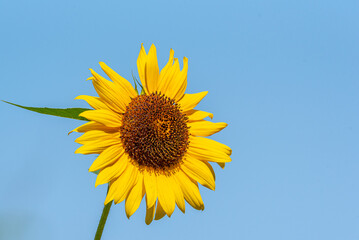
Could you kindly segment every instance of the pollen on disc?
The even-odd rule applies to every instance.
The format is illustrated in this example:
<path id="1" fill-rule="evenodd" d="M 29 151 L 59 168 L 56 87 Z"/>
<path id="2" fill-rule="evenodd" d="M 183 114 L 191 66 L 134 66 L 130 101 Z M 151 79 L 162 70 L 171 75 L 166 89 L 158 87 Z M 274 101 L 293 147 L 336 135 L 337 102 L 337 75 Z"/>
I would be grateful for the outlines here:
<path id="1" fill-rule="evenodd" d="M 179 166 L 186 151 L 188 146 L 189 133 L 187 124 L 188 120 L 185 114 L 180 111 L 179 105 L 172 100 L 162 95 L 155 93 L 148 95 L 140 95 L 133 99 L 127 107 L 126 111 L 123 116 L 123 121 L 120 129 L 121 137 L 125 150 L 132 160 L 140 167 L 156 171 L 169 171 Z"/>

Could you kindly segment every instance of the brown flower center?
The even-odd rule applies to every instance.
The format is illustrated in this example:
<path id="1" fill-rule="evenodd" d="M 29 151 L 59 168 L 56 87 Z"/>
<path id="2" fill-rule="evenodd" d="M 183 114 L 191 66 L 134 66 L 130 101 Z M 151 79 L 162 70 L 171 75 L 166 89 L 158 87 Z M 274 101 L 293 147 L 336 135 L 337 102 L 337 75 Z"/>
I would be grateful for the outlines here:
<path id="1" fill-rule="evenodd" d="M 153 93 L 149 95 L 140 95 L 133 99 L 127 107 L 123 117 L 123 123 L 120 129 L 121 137 L 125 150 L 134 162 L 141 168 L 145 168 L 148 170 L 157 172 L 162 171 L 169 172 L 179 166 L 186 151 L 188 146 L 189 133 L 187 124 L 188 120 L 185 114 L 181 112 L 178 104 L 173 100 L 159 94 Z"/>

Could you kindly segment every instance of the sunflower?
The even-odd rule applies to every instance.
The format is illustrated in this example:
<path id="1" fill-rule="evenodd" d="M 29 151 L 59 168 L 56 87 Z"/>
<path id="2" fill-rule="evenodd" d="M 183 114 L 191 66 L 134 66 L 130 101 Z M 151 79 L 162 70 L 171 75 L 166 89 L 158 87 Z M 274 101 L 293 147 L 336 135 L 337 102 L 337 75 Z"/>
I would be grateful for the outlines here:
<path id="1" fill-rule="evenodd" d="M 203 119 L 207 117 L 213 119 L 213 114 L 194 109 L 199 102 L 206 96 L 207 92 L 203 92 L 192 94 L 185 94 L 187 83 L 188 59 L 184 57 L 181 71 L 178 59 L 174 57 L 174 52 L 171 48 L 169 60 L 160 72 L 157 60 L 156 48 L 153 44 L 147 54 L 142 44 L 137 61 L 138 73 L 143 89 L 142 94 L 138 94 L 131 84 L 104 63 L 100 62 L 101 68 L 112 81 L 107 80 L 91 69 L 92 76 L 90 78 L 99 97 L 82 95 L 75 98 L 85 100 L 93 109 L 79 114 L 90 121 L 72 131 L 85 133 L 75 141 L 83 145 L 77 149 L 75 153 L 88 154 L 100 154 L 89 168 L 90 172 L 99 171 L 96 181 L 95 186 L 108 183 L 109 187 L 104 204 L 114 201 L 116 204 L 125 201 L 125 210 L 128 218 L 137 210 L 144 196 L 146 200 L 146 224 L 150 224 L 153 219 L 157 220 L 167 215 L 169 218 L 177 206 L 184 214 L 185 210 L 185 201 L 194 208 L 198 210 L 204 210 L 204 205 L 199 190 L 198 183 L 212 190 L 215 190 L 215 174 L 210 162 L 218 163 L 223 169 L 226 162 L 230 162 L 231 149 L 225 145 L 205 137 L 209 136 L 225 128 L 228 124 L 221 122 L 217 124 Z"/>

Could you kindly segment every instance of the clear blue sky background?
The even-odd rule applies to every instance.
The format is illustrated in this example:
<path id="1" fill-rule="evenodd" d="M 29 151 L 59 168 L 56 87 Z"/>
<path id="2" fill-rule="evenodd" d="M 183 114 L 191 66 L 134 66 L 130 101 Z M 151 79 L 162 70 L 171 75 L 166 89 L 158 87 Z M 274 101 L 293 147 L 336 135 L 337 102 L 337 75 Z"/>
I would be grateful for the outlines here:
<path id="1" fill-rule="evenodd" d="M 173 216 L 146 226 L 144 220 L 145 212 L 144 203 L 129 221 L 126 217 L 123 203 L 112 208 L 102 239 L 169 239 L 318 240 L 359 240 L 359 96 L 359 1 L 304 0 L 300 1 L 269 1 L 265 0 L 225 1 L 88 1 L 10 1 L 0 0 L 0 61 L 1 76 L 0 98 L 28 106 L 69 107 L 88 107 L 84 102 L 72 100 L 79 94 L 96 95 L 91 83 L 84 80 L 90 76 L 89 67 L 100 71 L 98 61 L 104 61 L 130 80 L 132 70 L 137 74 L 136 62 L 141 42 L 148 49 L 153 42 L 157 45 L 160 66 L 163 67 L 168 58 L 170 48 L 175 49 L 175 57 L 189 57 L 188 92 L 210 91 L 199 108 L 215 114 L 214 121 L 229 122 L 229 127 L 212 138 L 233 147 L 233 161 L 223 170 L 216 166 L 217 188 L 215 192 L 201 188 L 206 210 L 202 212 L 188 207 L 185 216 L 177 209 Z M 95 175 L 87 171 L 95 156 L 74 155 L 74 151 L 79 145 L 73 142 L 78 135 L 67 135 L 80 121 L 37 114 L 0 103 L 1 148 L 0 239 L 93 239 L 106 194 L 106 186 L 94 187 Z"/>

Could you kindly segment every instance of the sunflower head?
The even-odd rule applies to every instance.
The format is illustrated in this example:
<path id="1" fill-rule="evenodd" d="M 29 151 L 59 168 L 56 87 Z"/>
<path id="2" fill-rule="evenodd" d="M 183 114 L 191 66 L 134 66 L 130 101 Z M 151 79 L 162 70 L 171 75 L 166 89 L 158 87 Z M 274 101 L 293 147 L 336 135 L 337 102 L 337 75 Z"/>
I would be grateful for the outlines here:
<path id="1" fill-rule="evenodd" d="M 181 112 L 179 105 L 173 100 L 163 95 L 152 93 L 148 95 L 140 95 L 133 99 L 127 107 L 126 111 L 123 115 L 122 125 L 120 129 L 122 143 L 125 150 L 133 161 L 140 169 L 149 171 L 160 174 L 169 174 L 174 170 L 178 168 L 187 149 L 189 140 L 189 132 L 187 124 L 188 118 L 185 114 Z"/>
<path id="2" fill-rule="evenodd" d="M 183 58 L 183 68 L 180 69 L 178 59 L 174 57 L 174 52 L 171 48 L 168 62 L 160 72 L 157 61 L 156 49 L 153 44 L 147 54 L 142 44 L 137 62 L 138 72 L 143 88 L 144 94 L 139 95 L 129 82 L 114 71 L 104 63 L 99 63 L 102 69 L 112 81 L 107 80 L 91 69 L 92 75 L 91 79 L 99 97 L 82 95 L 75 98 L 87 101 L 94 110 L 85 111 L 79 115 L 90 121 L 72 131 L 85 133 L 75 141 L 84 145 L 77 149 L 75 153 L 90 154 L 99 154 L 88 171 L 99 171 L 95 185 L 109 183 L 109 190 L 105 200 L 105 204 L 112 201 L 119 203 L 125 200 L 126 213 L 129 218 L 138 208 L 144 196 L 146 200 L 146 223 L 150 224 L 153 219 L 157 220 L 166 215 L 171 216 L 176 206 L 185 213 L 185 201 L 197 210 L 203 210 L 204 206 L 198 187 L 198 183 L 214 191 L 215 185 L 215 174 L 210 162 L 218 163 L 223 169 L 226 162 L 230 162 L 231 149 L 225 145 L 210 139 L 205 138 L 227 127 L 226 123 L 214 123 L 203 119 L 207 117 L 213 118 L 213 114 L 194 109 L 207 93 L 185 94 L 187 83 L 188 59 Z"/>

